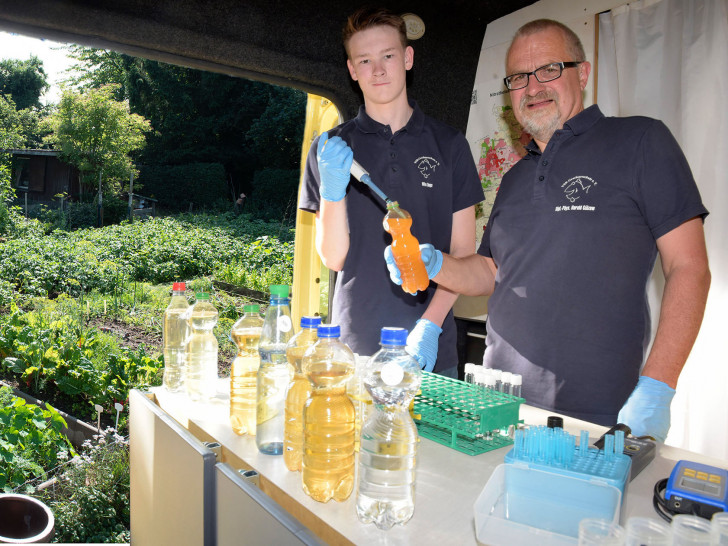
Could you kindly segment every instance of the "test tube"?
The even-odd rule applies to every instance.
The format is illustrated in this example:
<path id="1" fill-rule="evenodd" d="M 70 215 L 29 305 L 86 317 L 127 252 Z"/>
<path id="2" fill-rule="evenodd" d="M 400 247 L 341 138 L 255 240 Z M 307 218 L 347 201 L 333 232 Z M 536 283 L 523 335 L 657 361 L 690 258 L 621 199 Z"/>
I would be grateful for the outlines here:
<path id="1" fill-rule="evenodd" d="M 472 378 L 472 383 L 478 386 L 484 387 L 484 375 L 482 369 L 476 368 L 472 370 L 473 377 Z"/>
<path id="2" fill-rule="evenodd" d="M 614 459 L 614 443 L 615 438 L 611 433 L 605 436 L 604 448 L 603 453 L 604 451 L 604 460 L 609 462 Z"/>
<path id="3" fill-rule="evenodd" d="M 580 433 L 580 438 L 579 453 L 581 457 L 587 455 L 588 451 L 589 436 L 589 432 L 583 429 Z"/>
<path id="4" fill-rule="evenodd" d="M 484 384 L 487 390 L 491 392 L 495 390 L 495 378 L 492 374 L 486 373 L 483 374 L 484 380 Z"/>
<path id="5" fill-rule="evenodd" d="M 475 367 L 476 365 L 473 363 L 466 363 L 464 367 L 464 379 L 466 383 L 474 383 Z"/>
<path id="6" fill-rule="evenodd" d="M 512 395 L 520 398 L 522 390 L 522 374 L 512 374 L 511 387 L 511 393 Z"/>
<path id="7" fill-rule="evenodd" d="M 503 371 L 501 375 L 501 392 L 507 394 L 511 394 L 511 390 L 512 372 Z"/>
<path id="8" fill-rule="evenodd" d="M 494 376 L 495 380 L 495 386 L 494 390 L 501 392 L 501 380 L 502 370 L 498 369 L 491 369 L 491 374 Z"/>

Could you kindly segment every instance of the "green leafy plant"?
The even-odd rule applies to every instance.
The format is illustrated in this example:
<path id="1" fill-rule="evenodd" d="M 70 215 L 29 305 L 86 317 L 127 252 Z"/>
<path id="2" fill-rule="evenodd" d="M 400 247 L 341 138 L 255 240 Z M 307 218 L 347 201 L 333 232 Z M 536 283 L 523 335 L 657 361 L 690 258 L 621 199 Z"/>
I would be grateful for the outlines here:
<path id="1" fill-rule="evenodd" d="M 218 271 L 228 278 L 251 284 L 254 289 L 266 288 L 271 281 L 286 282 L 293 276 L 293 243 L 268 235 L 253 236 L 247 233 L 244 226 L 231 216 L 226 220 L 182 216 L 178 218 L 154 218 L 144 222 L 111 226 L 101 229 L 86 229 L 69 232 L 57 230 L 46 236 L 32 234 L 0 244 L 0 278 L 13 283 L 20 297 L 54 297 L 64 293 L 76 297 L 94 290 L 115 296 L 120 286 L 132 282 L 164 283 L 210 275 Z M 262 232 L 261 223 L 250 226 L 255 234 Z M 279 226 L 269 226 L 271 232 L 277 230 Z"/>
<path id="2" fill-rule="evenodd" d="M 82 453 L 58 475 L 58 481 L 54 486 L 40 492 L 39 497 L 53 510 L 55 521 L 54 542 L 69 543 L 130 543 L 130 484 L 128 440 L 109 428 L 101 435 L 96 437 L 94 442 L 88 441 L 84 443 Z"/>
<path id="3" fill-rule="evenodd" d="M 47 469 L 54 468 L 59 462 L 68 458 L 69 453 L 74 454 L 72 446 L 61 432 L 62 428 L 66 427 L 66 422 L 54 408 L 47 404 L 45 409 L 41 408 L 13 395 L 11 388 L 3 386 L 0 390 L 0 489 L 9 492 L 23 487 L 29 480 L 47 477 Z"/>
<path id="4" fill-rule="evenodd" d="M 79 328 L 72 317 L 66 316 L 50 321 L 44 313 L 25 313 L 16 308 L 6 323 L 0 327 L 0 353 L 4 356 L 2 367 L 4 371 L 14 374 L 35 397 L 45 397 L 60 393 L 71 399 L 71 409 L 77 417 L 90 418 L 93 414 L 92 408 L 98 403 L 111 413 L 116 402 L 125 402 L 130 388 L 146 388 L 154 384 L 159 384 L 163 361 L 161 355 L 155 358 L 147 355 L 143 347 L 133 350 L 112 345 L 107 345 L 113 352 L 108 352 L 100 342 L 99 335 L 95 328 Z"/>

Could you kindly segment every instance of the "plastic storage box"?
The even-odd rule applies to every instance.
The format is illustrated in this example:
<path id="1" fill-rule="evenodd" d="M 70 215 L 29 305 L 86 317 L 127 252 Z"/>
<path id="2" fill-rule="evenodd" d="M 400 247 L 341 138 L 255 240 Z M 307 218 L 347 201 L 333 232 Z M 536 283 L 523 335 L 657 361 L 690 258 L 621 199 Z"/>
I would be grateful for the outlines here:
<path id="1" fill-rule="evenodd" d="M 498 465 L 474 505 L 476 532 L 477 541 L 492 546 L 530 546 L 536 544 L 541 546 L 577 545 L 579 521 L 584 518 L 602 518 L 618 523 L 621 504 L 621 493 L 618 488 L 599 479 L 591 480 L 535 469 L 520 463 Z"/>

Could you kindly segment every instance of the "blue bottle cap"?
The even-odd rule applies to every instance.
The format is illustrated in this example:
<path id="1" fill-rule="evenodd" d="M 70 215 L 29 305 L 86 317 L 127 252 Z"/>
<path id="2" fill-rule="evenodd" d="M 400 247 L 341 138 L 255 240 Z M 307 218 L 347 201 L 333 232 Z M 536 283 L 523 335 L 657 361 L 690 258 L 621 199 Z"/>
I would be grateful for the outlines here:
<path id="1" fill-rule="evenodd" d="M 302 316 L 300 322 L 300 327 L 308 329 L 315 328 L 319 326 L 321 322 L 321 317 L 315 316 Z"/>
<path id="2" fill-rule="evenodd" d="M 317 334 L 319 338 L 336 338 L 340 337 L 340 325 L 328 325 L 320 324 L 317 329 Z"/>
<path id="3" fill-rule="evenodd" d="M 384 327 L 381 329 L 380 344 L 385 345 L 406 345 L 408 333 L 408 329 L 393 327 Z"/>

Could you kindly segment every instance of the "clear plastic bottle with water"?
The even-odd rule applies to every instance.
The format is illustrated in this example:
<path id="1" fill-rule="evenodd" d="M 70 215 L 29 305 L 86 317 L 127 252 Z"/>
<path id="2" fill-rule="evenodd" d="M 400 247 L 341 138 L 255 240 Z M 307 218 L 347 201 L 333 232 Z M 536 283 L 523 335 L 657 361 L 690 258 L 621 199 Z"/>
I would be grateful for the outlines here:
<path id="1" fill-rule="evenodd" d="M 359 451 L 359 444 L 361 433 L 361 427 L 368 417 L 372 403 L 371 397 L 364 387 L 363 382 L 363 371 L 370 357 L 361 355 L 355 354 L 355 360 L 356 364 L 354 373 L 347 384 L 347 393 L 355 407 L 355 452 Z"/>
<path id="2" fill-rule="evenodd" d="M 304 407 L 304 436 L 302 466 L 302 480 L 304 492 L 319 502 L 326 502 L 332 499 L 340 502 L 346 500 L 353 490 L 355 477 L 354 437 L 355 433 L 355 409 L 346 392 L 346 385 L 354 370 L 354 355 L 347 345 L 340 341 L 340 327 L 336 325 L 320 325 L 317 331 L 319 340 L 304 353 L 302 366 L 312 386 L 312 392 Z"/>
<path id="3" fill-rule="evenodd" d="M 293 379 L 289 385 L 286 397 L 284 434 L 284 461 L 289 471 L 300 471 L 301 467 L 303 443 L 303 408 L 311 392 L 311 385 L 308 378 L 302 371 L 302 359 L 305 352 L 310 347 L 318 340 L 317 329 L 321 322 L 321 318 L 313 316 L 303 316 L 300 322 L 301 329 L 294 336 L 288 344 L 286 351 L 287 360 L 293 371 Z"/>
<path id="4" fill-rule="evenodd" d="M 285 395 L 292 375 L 286 357 L 286 347 L 293 335 L 293 330 L 288 296 L 290 291 L 288 285 L 270 285 L 270 301 L 265 317 L 259 345 L 260 362 L 257 377 L 256 432 L 256 443 L 260 452 L 271 455 L 279 455 L 283 454 L 285 413 Z"/>
<path id="5" fill-rule="evenodd" d="M 189 313 L 189 326 L 191 331 L 186 348 L 186 376 L 185 381 L 186 391 L 190 399 L 194 401 L 207 401 L 216 394 L 218 361 L 218 343 L 213 331 L 218 319 L 218 311 L 210 301 L 209 293 L 199 291 L 196 295 L 196 301 Z"/>
<path id="6" fill-rule="evenodd" d="M 247 434 L 256 435 L 256 390 L 257 374 L 260 363 L 260 356 L 258 351 L 263 323 L 263 319 L 259 313 L 260 308 L 258 304 L 248 304 L 243 307 L 244 314 L 231 328 L 231 338 L 238 348 L 238 352 L 232 364 L 230 378 L 230 419 L 232 428 L 235 433 L 240 435 Z"/>
<path id="7" fill-rule="evenodd" d="M 163 315 L 163 350 L 165 366 L 163 376 L 163 385 L 169 392 L 177 392 L 183 389 L 186 363 L 185 347 L 189 333 L 188 318 L 187 314 L 190 307 L 185 295 L 186 287 L 184 282 L 173 283 L 171 300 Z"/>
<path id="8" fill-rule="evenodd" d="M 418 363 L 405 350 L 408 331 L 401 328 L 382 328 L 380 337 L 381 349 L 373 355 L 364 371 L 364 385 L 372 396 L 374 407 L 361 432 L 359 476 L 356 505 L 358 518 L 365 523 L 374 522 L 378 528 L 388 530 L 395 524 L 405 524 L 414 514 L 415 460 L 417 441 L 417 431 L 408 409 L 421 384 L 421 372 Z"/>

